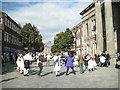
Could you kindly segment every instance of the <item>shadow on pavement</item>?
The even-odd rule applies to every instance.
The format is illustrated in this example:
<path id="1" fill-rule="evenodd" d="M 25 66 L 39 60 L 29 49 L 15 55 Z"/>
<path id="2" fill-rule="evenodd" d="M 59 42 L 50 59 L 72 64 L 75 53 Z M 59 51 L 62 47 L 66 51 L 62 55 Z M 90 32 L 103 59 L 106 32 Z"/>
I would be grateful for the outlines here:
<path id="1" fill-rule="evenodd" d="M 19 77 L 15 77 L 13 78 L 7 79 L 0 81 L 0 83 L 7 81 L 9 81 L 17 78 Z"/>
<path id="2" fill-rule="evenodd" d="M 49 73 L 45 73 L 44 75 L 41 75 L 42 77 L 53 73 L 54 72 L 47 72 Z"/>
<path id="3" fill-rule="evenodd" d="M 2 67 L 2 73 L 3 75 L 7 73 L 15 71 L 17 66 L 16 64 L 11 64 L 8 62 L 3 64 L 5 65 Z"/>
<path id="4" fill-rule="evenodd" d="M 29 74 L 28 72 L 29 75 L 34 75 L 38 73 L 38 70 L 29 70 Z"/>
<path id="5" fill-rule="evenodd" d="M 69 74 L 73 74 L 72 70 L 70 73 L 69 71 Z M 75 71 L 75 73 L 77 72 L 79 71 Z"/>
<path id="6" fill-rule="evenodd" d="M 61 72 L 59 76 L 61 76 L 65 74 L 67 72 Z"/>

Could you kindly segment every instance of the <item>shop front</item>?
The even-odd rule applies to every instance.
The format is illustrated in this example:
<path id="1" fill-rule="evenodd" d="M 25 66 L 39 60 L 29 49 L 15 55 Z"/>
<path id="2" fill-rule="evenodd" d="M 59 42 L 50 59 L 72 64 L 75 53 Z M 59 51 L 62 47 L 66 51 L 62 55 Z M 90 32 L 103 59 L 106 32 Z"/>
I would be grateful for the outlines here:
<path id="1" fill-rule="evenodd" d="M 21 50 L 17 50 L 12 48 L 6 47 L 4 49 L 4 60 L 5 62 L 9 62 L 16 63 L 17 57 L 20 52 L 21 54 Z"/>

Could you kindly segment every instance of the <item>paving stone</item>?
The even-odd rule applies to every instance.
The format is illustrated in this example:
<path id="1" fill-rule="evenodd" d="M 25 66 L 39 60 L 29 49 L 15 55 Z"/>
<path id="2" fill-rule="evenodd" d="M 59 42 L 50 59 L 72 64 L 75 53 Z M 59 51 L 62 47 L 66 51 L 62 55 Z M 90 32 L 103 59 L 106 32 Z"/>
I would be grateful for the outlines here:
<path id="1" fill-rule="evenodd" d="M 36 63 L 33 63 L 31 66 L 30 73 L 28 77 L 23 76 L 23 75 L 16 71 L 15 67 L 12 67 L 13 70 L 7 69 L 3 69 L 6 70 L 6 71 L 2 76 L 2 88 L 118 88 L 118 69 L 115 69 L 114 66 L 110 66 L 109 68 L 103 67 L 95 67 L 98 69 L 92 72 L 90 72 L 87 70 L 84 72 L 86 73 L 80 74 L 79 69 L 80 68 L 76 67 L 75 66 L 76 74 L 75 76 L 73 73 L 71 73 L 67 76 L 65 75 L 66 69 L 66 67 L 62 66 L 61 67 L 61 71 L 62 75 L 58 77 L 55 76 L 55 72 L 53 72 L 53 66 L 50 66 L 46 67 L 44 62 L 44 65 L 43 70 L 41 75 L 43 76 L 41 77 L 36 74 L 39 68 L 37 67 Z M 70 68 L 69 72 L 73 71 Z M 9 71 L 7 72 L 7 70 L 11 70 Z"/>

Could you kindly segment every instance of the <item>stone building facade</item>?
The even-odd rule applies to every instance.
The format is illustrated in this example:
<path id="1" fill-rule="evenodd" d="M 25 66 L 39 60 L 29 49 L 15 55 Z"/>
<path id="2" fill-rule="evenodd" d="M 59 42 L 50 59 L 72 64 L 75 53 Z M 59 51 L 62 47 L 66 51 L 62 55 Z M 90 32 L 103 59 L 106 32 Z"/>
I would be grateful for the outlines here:
<path id="1" fill-rule="evenodd" d="M 82 15 L 82 19 L 83 33 L 83 54 L 85 54 L 89 53 L 93 55 L 95 54 L 93 53 L 96 53 L 97 46 L 96 43 L 97 39 L 96 41 L 96 25 L 95 10 L 95 3 L 90 4 L 86 9 L 84 9 L 80 14 Z"/>
<path id="2" fill-rule="evenodd" d="M 51 48 L 52 44 L 51 41 L 48 41 L 44 48 L 44 49 L 43 53 L 46 54 L 51 53 Z"/>
<path id="3" fill-rule="evenodd" d="M 119 39 L 120 33 L 120 22 L 119 24 L 120 16 L 120 2 L 114 2 L 111 0 L 97 0 L 92 3 L 79 14 L 82 15 L 83 34 L 83 44 L 84 54 L 88 53 L 92 53 L 90 54 L 94 55 L 94 53 L 98 53 L 101 54 L 101 52 L 106 51 L 110 53 L 111 57 L 115 60 L 118 52 L 120 52 L 120 37 Z"/>
<path id="4" fill-rule="evenodd" d="M 1 53 L 4 57 L 5 62 L 6 61 L 10 61 L 10 55 L 13 55 L 14 59 L 15 62 L 16 60 L 17 54 L 20 53 L 23 48 L 22 49 L 22 44 L 19 40 L 20 36 L 21 28 L 13 19 L 4 12 L 0 11 L 0 15 L 1 13 L 0 17 L 1 21 L 0 19 L 0 37 L 3 37 L 1 38 L 0 39 L 0 43 L 2 44 L 0 48 L 1 52 Z"/>

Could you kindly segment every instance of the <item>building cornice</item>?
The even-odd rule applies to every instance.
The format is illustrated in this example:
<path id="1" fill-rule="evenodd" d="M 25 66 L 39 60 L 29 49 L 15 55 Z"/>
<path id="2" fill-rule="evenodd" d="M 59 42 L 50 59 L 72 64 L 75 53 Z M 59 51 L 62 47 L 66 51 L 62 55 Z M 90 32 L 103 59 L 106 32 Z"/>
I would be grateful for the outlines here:
<path id="1" fill-rule="evenodd" d="M 83 15 L 84 14 L 92 8 L 95 7 L 95 2 L 92 3 L 86 8 L 81 12 L 80 11 L 80 15 Z"/>

